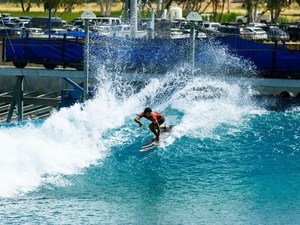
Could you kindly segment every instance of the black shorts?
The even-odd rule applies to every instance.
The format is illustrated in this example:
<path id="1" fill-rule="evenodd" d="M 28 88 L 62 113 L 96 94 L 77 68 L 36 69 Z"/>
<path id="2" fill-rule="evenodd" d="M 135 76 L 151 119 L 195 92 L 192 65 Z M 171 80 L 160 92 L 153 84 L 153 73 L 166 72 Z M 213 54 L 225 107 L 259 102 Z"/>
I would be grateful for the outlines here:
<path id="1" fill-rule="evenodd" d="M 165 117 L 163 116 L 159 118 L 158 121 L 159 125 L 163 124 L 165 121 Z"/>

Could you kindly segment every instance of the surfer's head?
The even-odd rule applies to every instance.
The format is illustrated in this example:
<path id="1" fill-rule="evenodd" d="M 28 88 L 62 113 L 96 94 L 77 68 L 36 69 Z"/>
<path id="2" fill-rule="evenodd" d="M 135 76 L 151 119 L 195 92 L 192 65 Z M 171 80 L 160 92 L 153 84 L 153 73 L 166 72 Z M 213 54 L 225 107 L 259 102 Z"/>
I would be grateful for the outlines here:
<path id="1" fill-rule="evenodd" d="M 146 114 L 147 113 L 151 113 L 152 111 L 152 109 L 148 107 L 146 109 L 145 107 L 144 113 Z"/>

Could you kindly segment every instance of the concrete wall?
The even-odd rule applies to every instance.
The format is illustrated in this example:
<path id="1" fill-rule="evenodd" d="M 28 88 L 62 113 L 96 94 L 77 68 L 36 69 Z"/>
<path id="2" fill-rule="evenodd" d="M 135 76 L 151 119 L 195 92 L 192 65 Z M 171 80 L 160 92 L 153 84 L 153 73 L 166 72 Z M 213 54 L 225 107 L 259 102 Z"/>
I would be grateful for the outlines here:
<path id="1" fill-rule="evenodd" d="M 61 89 L 66 89 L 73 88 L 71 85 L 61 78 L 49 77 L 24 77 L 23 84 L 24 92 L 27 92 L 36 91 L 39 93 L 45 93 L 49 92 L 58 91 L 60 92 Z M 8 91 L 12 91 L 14 88 L 16 80 L 16 77 L 6 76 L 0 76 L 0 93 L 6 92 Z M 77 79 L 71 79 L 78 84 L 82 82 L 83 82 L 83 80 Z"/>

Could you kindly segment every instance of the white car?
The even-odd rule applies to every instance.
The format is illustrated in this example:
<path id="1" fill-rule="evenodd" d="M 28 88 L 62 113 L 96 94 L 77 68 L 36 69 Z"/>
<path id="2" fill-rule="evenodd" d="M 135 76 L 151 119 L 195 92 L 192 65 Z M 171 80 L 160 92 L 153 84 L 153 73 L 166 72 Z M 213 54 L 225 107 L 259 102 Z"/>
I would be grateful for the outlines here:
<path id="1" fill-rule="evenodd" d="M 45 36 L 45 34 L 41 28 L 28 28 L 24 31 L 26 31 L 27 34 L 28 32 L 28 37 L 31 38 L 40 38 L 44 36 Z"/>
<path id="2" fill-rule="evenodd" d="M 128 38 L 131 37 L 131 29 L 130 25 L 124 24 L 122 25 L 118 25 L 112 26 L 112 36 L 115 37 L 124 37 Z"/>
<path id="3" fill-rule="evenodd" d="M 199 31 L 197 33 L 197 38 L 207 38 L 207 34 L 203 32 Z"/>
<path id="4" fill-rule="evenodd" d="M 256 27 L 247 27 L 245 28 L 241 28 L 240 30 L 240 34 L 239 34 L 241 38 L 243 38 L 251 40 L 263 41 L 267 40 L 267 34 L 262 28 Z"/>
<path id="5" fill-rule="evenodd" d="M 183 38 L 183 33 L 181 29 L 177 28 L 172 28 L 170 32 L 170 38 L 173 39 L 178 39 Z"/>
<path id="6" fill-rule="evenodd" d="M 94 32 L 101 35 L 107 36 L 111 36 L 111 26 L 104 26 L 100 25 L 102 26 L 96 26 L 93 28 L 93 32 Z"/>
<path id="7" fill-rule="evenodd" d="M 23 21 L 18 23 L 13 27 L 16 28 L 24 30 L 26 29 L 29 22 L 27 21 L 23 22 L 25 21 Z"/>
<path id="8" fill-rule="evenodd" d="M 203 25 L 204 29 L 209 30 L 217 30 L 220 25 L 221 27 L 221 24 L 216 22 L 204 22 Z"/>

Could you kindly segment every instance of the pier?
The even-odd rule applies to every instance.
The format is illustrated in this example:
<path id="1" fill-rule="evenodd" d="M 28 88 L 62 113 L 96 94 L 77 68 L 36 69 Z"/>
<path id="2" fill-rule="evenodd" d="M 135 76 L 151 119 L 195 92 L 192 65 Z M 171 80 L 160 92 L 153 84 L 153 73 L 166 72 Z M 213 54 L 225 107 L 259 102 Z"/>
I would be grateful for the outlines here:
<path id="1" fill-rule="evenodd" d="M 75 88 L 71 85 L 64 79 L 72 79 L 79 83 L 84 81 L 84 75 L 83 71 L 78 71 L 74 69 L 62 69 L 48 70 L 40 67 L 19 69 L 11 66 L 0 66 L 0 73 L 1 80 L 0 84 L 1 88 L 0 101 L 0 122 L 21 121 L 24 119 L 38 119 L 47 117 L 53 110 L 57 108 L 61 102 L 60 93 L 61 89 Z M 24 84 L 29 89 L 25 94 L 24 90 Z M 30 83 L 25 78 L 31 80 L 31 84 L 27 84 Z M 11 84 L 13 80 L 15 84 Z"/>

